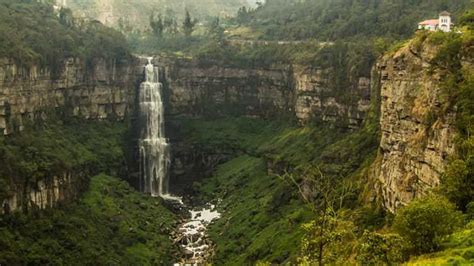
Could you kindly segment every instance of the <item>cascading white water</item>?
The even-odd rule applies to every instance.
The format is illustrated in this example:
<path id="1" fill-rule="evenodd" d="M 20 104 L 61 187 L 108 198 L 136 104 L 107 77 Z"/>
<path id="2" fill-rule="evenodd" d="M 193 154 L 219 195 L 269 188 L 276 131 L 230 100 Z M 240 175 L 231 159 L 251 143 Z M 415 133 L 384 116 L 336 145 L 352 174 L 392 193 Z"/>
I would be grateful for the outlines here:
<path id="1" fill-rule="evenodd" d="M 140 85 L 139 100 L 141 121 L 141 139 L 139 140 L 140 162 L 140 187 L 143 192 L 156 196 L 166 197 L 168 192 L 168 178 L 167 174 L 170 160 L 169 146 L 164 134 L 164 112 L 162 96 L 162 85 L 159 81 L 159 69 L 152 64 L 152 58 L 148 58 L 148 62 L 145 68 L 145 81 Z"/>
<path id="2" fill-rule="evenodd" d="M 170 162 L 170 156 L 169 145 L 164 133 L 164 109 L 162 95 L 162 85 L 159 81 L 159 68 L 154 66 L 152 62 L 152 58 L 147 58 L 148 62 L 145 67 L 145 81 L 140 84 L 139 98 L 140 114 L 141 134 L 139 142 L 140 162 L 140 189 L 145 193 L 155 196 L 159 196 L 166 200 L 179 202 L 180 206 L 186 207 L 180 198 L 168 194 L 168 169 Z M 195 211 L 191 211 L 191 219 L 179 228 L 179 238 L 175 240 L 184 251 L 184 257 L 176 265 L 203 265 L 212 254 L 212 244 L 207 235 L 206 230 L 207 225 L 215 219 L 219 218 L 220 214 L 215 210 L 213 204 L 206 208 Z"/>

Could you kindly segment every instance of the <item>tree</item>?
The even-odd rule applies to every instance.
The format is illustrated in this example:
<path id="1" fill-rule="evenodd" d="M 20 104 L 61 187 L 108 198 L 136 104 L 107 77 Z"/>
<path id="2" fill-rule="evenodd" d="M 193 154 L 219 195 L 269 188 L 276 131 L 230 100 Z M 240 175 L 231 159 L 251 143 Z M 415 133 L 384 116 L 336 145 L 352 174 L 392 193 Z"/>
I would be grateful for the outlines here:
<path id="1" fill-rule="evenodd" d="M 415 200 L 398 212 L 395 218 L 394 225 L 395 230 L 399 232 L 401 236 L 410 242 L 413 247 L 415 253 L 418 254 L 436 251 L 439 247 L 440 242 L 442 238 L 454 232 L 454 230 L 462 224 L 462 213 L 457 210 L 454 204 L 442 196 L 433 194 Z"/>
<path id="2" fill-rule="evenodd" d="M 472 29 L 474 26 L 474 9 L 471 9 L 467 11 L 460 17 L 459 22 L 459 24 L 463 26 L 467 26 Z"/>
<path id="3" fill-rule="evenodd" d="M 154 35 L 158 37 L 161 37 L 163 33 L 164 29 L 164 25 L 163 20 L 161 15 L 160 13 L 156 19 L 153 13 L 150 16 L 150 26 L 152 29 Z"/>
<path id="4" fill-rule="evenodd" d="M 301 264 L 315 264 L 322 265 L 328 263 L 334 263 L 339 259 L 349 256 L 351 252 L 351 246 L 346 244 L 354 238 L 354 224 L 345 218 L 342 209 L 345 200 L 352 193 L 352 183 L 325 176 L 320 169 L 314 167 L 310 167 L 299 172 L 285 175 L 284 178 L 291 180 L 293 184 L 297 186 L 300 194 L 304 200 L 312 205 L 312 209 L 316 217 L 312 222 L 304 225 L 304 228 L 307 233 L 302 242 L 302 252 L 300 260 Z"/>
<path id="5" fill-rule="evenodd" d="M 176 13 L 170 8 L 167 8 L 165 11 L 164 20 L 163 25 L 164 23 L 164 31 L 169 34 L 176 34 L 178 31 L 178 25 L 176 17 Z"/>
<path id="6" fill-rule="evenodd" d="M 357 256 L 357 261 L 362 265 L 395 265 L 403 262 L 408 259 L 408 246 L 402 237 L 397 234 L 382 234 L 365 230 L 359 242 Z"/>
<path id="7" fill-rule="evenodd" d="M 73 15 L 71 10 L 67 8 L 61 8 L 59 12 L 59 22 L 63 25 L 68 27 L 72 27 L 74 23 L 74 20 Z"/>
<path id="8" fill-rule="evenodd" d="M 219 44 L 222 44 L 224 39 L 224 28 L 220 25 L 220 21 L 219 17 L 215 17 L 217 18 L 212 19 L 209 25 L 208 32 L 209 35 L 213 41 Z"/>
<path id="9" fill-rule="evenodd" d="M 236 19 L 239 24 L 241 24 L 247 22 L 248 22 L 249 18 L 249 12 L 245 6 L 244 6 L 240 8 L 239 9 L 237 13 Z"/>
<path id="10" fill-rule="evenodd" d="M 470 160 L 466 161 L 458 159 L 451 162 L 448 166 L 445 172 L 442 177 L 441 182 L 440 188 L 442 193 L 459 207 L 462 209 L 474 198 L 474 182 L 472 176 L 473 162 Z"/>
<path id="11" fill-rule="evenodd" d="M 185 36 L 189 37 L 193 33 L 195 25 L 196 25 L 197 21 L 192 19 L 190 14 L 188 10 L 186 10 L 185 13 L 185 18 L 183 24 L 183 31 L 185 35 Z"/>

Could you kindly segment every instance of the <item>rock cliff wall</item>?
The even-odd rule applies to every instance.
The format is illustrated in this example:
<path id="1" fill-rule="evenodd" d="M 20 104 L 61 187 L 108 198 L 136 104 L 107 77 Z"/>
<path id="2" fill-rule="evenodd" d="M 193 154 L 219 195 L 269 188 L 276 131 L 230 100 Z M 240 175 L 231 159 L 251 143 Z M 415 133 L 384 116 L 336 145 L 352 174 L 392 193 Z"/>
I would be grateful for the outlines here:
<path id="1" fill-rule="evenodd" d="M 11 191 L 11 195 L 2 201 L 2 207 L 0 213 L 8 213 L 19 210 L 26 212 L 54 207 L 60 204 L 77 199 L 80 194 L 87 189 L 89 177 L 78 173 L 66 172 L 60 176 L 54 176 L 43 180 L 39 180 L 32 184 L 23 184 L 23 186 L 18 186 Z"/>
<path id="2" fill-rule="evenodd" d="M 179 125 L 173 123 L 175 117 L 188 116 L 214 117 L 221 115 L 241 115 L 268 118 L 288 117 L 297 119 L 302 123 L 314 122 L 346 127 L 351 130 L 360 126 L 366 114 L 370 97 L 370 79 L 363 77 L 354 77 L 353 87 L 340 89 L 350 93 L 343 95 L 331 88 L 328 70 L 296 66 L 281 65 L 262 69 L 254 68 L 240 68 L 220 66 L 204 66 L 193 60 L 170 58 L 155 58 L 153 63 L 161 68 L 161 80 L 164 84 L 167 128 L 167 136 L 171 139 L 173 158 L 171 173 L 179 185 L 209 172 L 214 166 L 235 156 L 240 151 L 226 150 L 210 150 L 181 143 L 181 134 Z M 26 122 L 44 118 L 53 109 L 66 117 L 79 117 L 94 120 L 112 119 L 121 121 L 135 110 L 138 84 L 143 78 L 143 67 L 146 59 L 135 59 L 131 62 L 113 63 L 101 62 L 89 70 L 84 63 L 76 59 L 67 60 L 61 72 L 53 75 L 49 69 L 39 67 L 23 68 L 6 59 L 1 59 L 0 64 L 0 133 L 7 135 L 22 130 Z M 41 183 L 24 186 L 19 184 L 15 194 L 4 202 L 11 211 L 21 206 L 26 208 L 34 206 L 42 208 L 54 205 L 59 201 L 75 197 L 84 181 L 78 182 L 81 177 L 75 173 L 65 173 Z M 131 166 L 129 170 L 132 177 L 138 170 Z"/>
<path id="3" fill-rule="evenodd" d="M 134 62 L 112 63 L 108 64 L 104 61 L 100 61 L 96 66 L 88 70 L 84 62 L 76 59 L 71 59 L 65 62 L 63 69 L 55 77 L 49 69 L 35 66 L 29 68 L 21 67 L 7 59 L 0 59 L 0 132 L 6 135 L 23 128 L 25 120 L 44 117 L 47 111 L 55 109 L 65 114 L 90 119 L 123 119 L 130 110 L 134 103 L 136 82 Z"/>
<path id="4" fill-rule="evenodd" d="M 449 156 L 455 153 L 455 137 L 456 133 L 455 120 L 455 111 L 445 110 L 446 102 L 441 85 L 439 72 L 433 71 L 430 63 L 436 52 L 436 48 L 425 45 L 418 47 L 412 42 L 393 54 L 387 55 L 378 62 L 377 67 L 381 76 L 381 112 L 380 123 L 381 131 L 380 154 L 376 164 L 377 177 L 385 207 L 394 213 L 400 206 L 405 205 L 413 199 L 424 194 L 430 189 L 438 185 L 440 181 L 440 177 L 444 170 Z"/>
<path id="5" fill-rule="evenodd" d="M 351 129 L 355 129 L 360 127 L 365 118 L 370 106 L 370 102 L 371 82 L 370 77 L 351 77 L 350 85 L 345 88 L 333 88 L 332 84 L 330 69 L 324 69 L 312 68 L 301 66 L 295 66 L 293 73 L 295 99 L 293 100 L 295 115 L 300 122 L 305 123 L 313 121 L 335 124 Z"/>
<path id="6" fill-rule="evenodd" d="M 232 158 L 241 151 L 225 149 L 213 150 L 188 143 L 182 144 L 183 134 L 180 130 L 179 120 L 175 117 L 186 116 L 210 118 L 225 115 L 240 115 L 265 118 L 289 118 L 297 120 L 301 123 L 314 123 L 340 127 L 352 130 L 361 126 L 369 107 L 370 101 L 370 79 L 366 77 L 354 77 L 353 87 L 336 90 L 331 87 L 331 81 L 329 70 L 298 66 L 280 65 L 264 68 L 245 68 L 229 67 L 218 65 L 204 66 L 193 60 L 170 58 L 155 58 L 153 63 L 161 68 L 161 79 L 164 84 L 165 91 L 167 136 L 172 142 L 171 186 L 184 188 L 188 185 L 211 172 L 216 165 Z M 340 91 L 346 92 L 343 96 Z"/>
<path id="7" fill-rule="evenodd" d="M 370 77 L 354 77 L 352 87 L 336 90 L 330 87 L 331 79 L 328 70 L 299 66 L 279 65 L 266 68 L 241 68 L 218 66 L 202 66 L 196 61 L 183 59 L 157 58 L 154 62 L 162 67 L 167 97 L 168 107 L 167 114 L 171 116 L 182 115 L 194 116 L 205 115 L 233 114 L 264 117 L 294 117 L 303 123 L 314 121 L 341 125 L 352 129 L 360 127 L 368 110 L 370 99 Z M 341 95 L 340 91 L 345 91 L 347 95 Z"/>
<path id="8" fill-rule="evenodd" d="M 50 112 L 59 113 L 63 118 L 78 117 L 93 120 L 122 120 L 134 110 L 137 80 L 141 78 L 142 73 L 136 67 L 137 61 L 133 60 L 129 62 L 113 63 L 108 64 L 104 61 L 100 61 L 94 68 L 88 69 L 84 63 L 76 59 L 69 59 L 59 73 L 54 74 L 48 69 L 35 66 L 28 68 L 20 67 L 9 59 L 0 59 L 0 134 L 9 135 L 22 130 L 26 123 L 46 118 Z M 75 199 L 87 186 L 89 177 L 84 173 L 84 169 L 76 169 L 25 184 L 12 184 L 8 197 L 1 202 L 3 212 L 8 212 L 20 209 L 26 210 L 38 208 L 42 209 L 54 206 L 61 202 Z"/>

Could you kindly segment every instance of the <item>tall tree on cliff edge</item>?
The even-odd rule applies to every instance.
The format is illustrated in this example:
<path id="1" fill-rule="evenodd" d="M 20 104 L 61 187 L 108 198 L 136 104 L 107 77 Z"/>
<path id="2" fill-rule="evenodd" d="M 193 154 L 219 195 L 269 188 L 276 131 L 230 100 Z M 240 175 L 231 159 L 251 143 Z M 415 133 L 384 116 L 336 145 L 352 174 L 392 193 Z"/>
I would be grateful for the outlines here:
<path id="1" fill-rule="evenodd" d="M 195 26 L 197 22 L 195 19 L 193 20 L 188 10 L 186 8 L 185 13 L 185 18 L 183 24 L 183 31 L 186 37 L 187 35 L 187 37 L 191 36 L 194 30 Z"/>

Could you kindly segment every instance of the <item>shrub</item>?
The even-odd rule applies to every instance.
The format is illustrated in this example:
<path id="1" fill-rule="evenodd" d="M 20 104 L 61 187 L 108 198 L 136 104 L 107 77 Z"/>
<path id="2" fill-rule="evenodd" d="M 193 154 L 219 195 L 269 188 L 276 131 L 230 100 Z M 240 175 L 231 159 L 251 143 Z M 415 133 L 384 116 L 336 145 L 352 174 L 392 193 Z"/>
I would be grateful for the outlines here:
<path id="1" fill-rule="evenodd" d="M 466 207 L 466 211 L 467 219 L 472 220 L 474 220 L 474 201 L 471 201 Z"/>
<path id="2" fill-rule="evenodd" d="M 389 265 L 406 261 L 408 258 L 408 245 L 404 239 L 397 234 L 383 234 L 372 232 L 366 230 L 363 234 L 361 240 L 360 238 L 357 254 L 357 261 L 362 265 L 382 265 L 386 264 Z"/>
<path id="3" fill-rule="evenodd" d="M 462 214 L 456 210 L 455 205 L 443 196 L 435 195 L 429 195 L 415 200 L 398 212 L 395 218 L 394 227 L 400 234 L 404 238 L 409 241 L 412 246 L 415 253 L 423 253 L 435 251 L 439 248 L 440 241 L 446 236 L 452 233 L 455 229 L 461 225 L 462 221 Z"/>
<path id="4" fill-rule="evenodd" d="M 472 162 L 469 160 L 468 162 L 458 159 L 451 162 L 448 166 L 445 172 L 442 177 L 441 182 L 441 190 L 446 197 L 453 202 L 457 204 L 457 206 L 464 210 L 465 207 L 474 196 L 474 182 L 470 180 L 472 180 L 471 170 L 472 168 Z"/>

